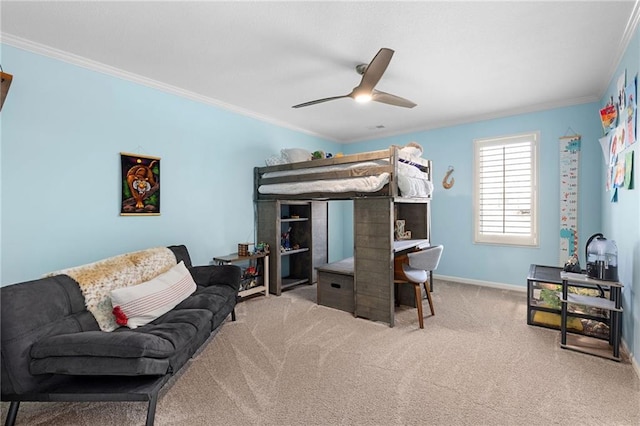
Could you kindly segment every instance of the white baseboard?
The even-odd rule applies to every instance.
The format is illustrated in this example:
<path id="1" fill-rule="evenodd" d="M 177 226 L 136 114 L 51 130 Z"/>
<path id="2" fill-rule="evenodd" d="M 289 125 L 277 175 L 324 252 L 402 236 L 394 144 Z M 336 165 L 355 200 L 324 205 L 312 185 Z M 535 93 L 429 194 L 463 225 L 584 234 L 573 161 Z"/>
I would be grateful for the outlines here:
<path id="1" fill-rule="evenodd" d="M 448 281 L 466 284 L 474 285 L 521 292 L 526 292 L 527 290 L 526 286 L 520 286 L 509 284 L 492 282 L 479 280 L 448 276 L 434 274 L 434 279 L 438 279 Z M 634 356 L 630 351 L 626 341 L 622 339 L 622 346 L 624 350 L 629 356 L 633 369 L 639 379 L 640 377 L 640 366 Z"/>
<path id="2" fill-rule="evenodd" d="M 637 377 L 640 379 L 640 366 L 637 361 L 636 359 L 630 351 L 628 346 L 625 340 L 623 339 L 620 341 L 622 342 L 622 346 L 625 352 L 629 355 L 630 361 L 635 372 Z"/>
<path id="3" fill-rule="evenodd" d="M 434 274 L 434 279 L 438 279 L 442 280 L 474 285 L 495 288 L 505 290 L 509 290 L 521 292 L 526 292 L 527 290 L 526 286 L 521 286 L 503 283 L 492 282 L 473 279 L 463 278 L 459 277 L 447 276 Z"/>

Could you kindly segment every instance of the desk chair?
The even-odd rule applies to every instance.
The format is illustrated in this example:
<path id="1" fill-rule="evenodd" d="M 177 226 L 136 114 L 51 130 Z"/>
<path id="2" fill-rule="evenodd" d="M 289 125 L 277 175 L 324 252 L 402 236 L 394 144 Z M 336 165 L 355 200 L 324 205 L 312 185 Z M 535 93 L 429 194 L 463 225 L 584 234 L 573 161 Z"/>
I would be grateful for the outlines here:
<path id="1" fill-rule="evenodd" d="M 424 328 L 421 285 L 424 284 L 425 290 L 430 308 L 431 314 L 435 315 L 430 288 L 426 285 L 429 281 L 431 288 L 433 284 L 433 277 L 432 273 L 438 266 L 443 249 L 443 245 L 439 245 L 429 247 L 419 251 L 409 253 L 401 258 L 396 266 L 394 273 L 394 283 L 398 284 L 409 283 L 414 284 L 415 294 L 415 300 L 418 311 L 419 323 L 420 329 Z"/>

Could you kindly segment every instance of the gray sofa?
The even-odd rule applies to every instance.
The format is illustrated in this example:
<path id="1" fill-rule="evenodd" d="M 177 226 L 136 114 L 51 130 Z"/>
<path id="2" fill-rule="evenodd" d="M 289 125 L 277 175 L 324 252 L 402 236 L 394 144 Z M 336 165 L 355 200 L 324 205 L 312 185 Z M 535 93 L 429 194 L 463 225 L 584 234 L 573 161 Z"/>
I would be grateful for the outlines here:
<path id="1" fill-rule="evenodd" d="M 101 331 L 94 317 L 85 307 L 85 301 L 77 282 L 67 275 L 59 275 L 16 284 L 0 288 L 1 340 L 0 352 L 2 401 L 11 401 L 5 425 L 14 425 L 20 401 L 148 401 L 146 425 L 153 425 L 158 392 L 167 382 L 219 328 L 229 315 L 235 320 L 234 308 L 237 300 L 240 278 L 240 268 L 230 265 L 193 267 L 186 246 L 169 246 L 177 262 L 184 261 L 197 286 L 196 291 L 168 312 L 150 323 L 134 329 L 121 327 L 112 332 Z"/>

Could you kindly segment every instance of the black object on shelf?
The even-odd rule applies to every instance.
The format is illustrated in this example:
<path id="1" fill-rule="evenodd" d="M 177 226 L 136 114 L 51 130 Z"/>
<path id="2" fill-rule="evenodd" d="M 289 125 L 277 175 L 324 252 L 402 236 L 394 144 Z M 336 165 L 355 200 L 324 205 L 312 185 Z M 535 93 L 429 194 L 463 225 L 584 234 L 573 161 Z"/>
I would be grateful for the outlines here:
<path id="1" fill-rule="evenodd" d="M 591 236 L 588 240 L 585 248 L 586 268 L 586 275 L 591 278 L 598 280 L 611 281 L 618 281 L 617 254 L 617 248 L 615 241 L 606 239 L 600 232 Z"/>

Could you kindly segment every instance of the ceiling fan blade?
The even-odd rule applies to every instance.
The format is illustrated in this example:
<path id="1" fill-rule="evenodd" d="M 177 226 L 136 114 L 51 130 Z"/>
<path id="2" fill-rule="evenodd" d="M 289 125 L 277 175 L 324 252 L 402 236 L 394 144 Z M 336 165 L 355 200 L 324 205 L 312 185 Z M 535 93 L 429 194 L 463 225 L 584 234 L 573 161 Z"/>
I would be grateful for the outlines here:
<path id="1" fill-rule="evenodd" d="M 371 61 L 365 70 L 361 81 L 357 88 L 360 91 L 365 91 L 369 93 L 372 91 L 379 81 L 387 68 L 394 53 L 394 50 L 386 48 L 379 49 L 379 51 Z"/>
<path id="2" fill-rule="evenodd" d="M 372 100 L 374 101 L 402 107 L 411 108 L 415 107 L 417 104 L 407 99 L 394 95 L 376 90 L 374 90 L 372 94 Z"/>
<path id="3" fill-rule="evenodd" d="M 350 97 L 350 95 L 340 95 L 342 96 L 337 96 L 319 99 L 307 102 L 292 106 L 292 108 L 299 108 L 313 105 L 325 102 L 343 98 Z"/>

